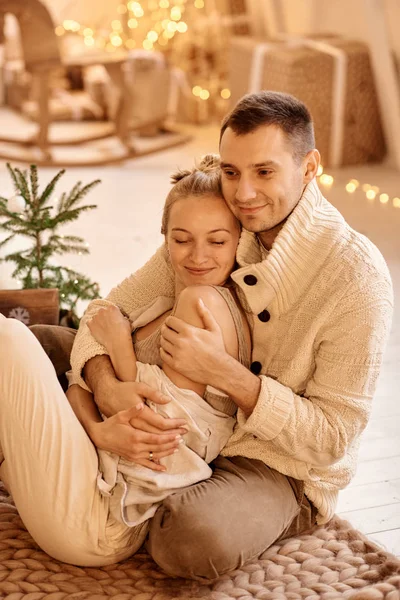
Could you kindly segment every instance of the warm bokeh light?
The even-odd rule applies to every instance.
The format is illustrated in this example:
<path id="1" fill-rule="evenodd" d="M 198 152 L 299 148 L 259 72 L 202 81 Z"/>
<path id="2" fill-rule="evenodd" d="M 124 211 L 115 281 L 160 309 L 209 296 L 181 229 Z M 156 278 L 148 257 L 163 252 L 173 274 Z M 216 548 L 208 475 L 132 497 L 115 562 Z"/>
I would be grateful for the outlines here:
<path id="1" fill-rule="evenodd" d="M 67 30 L 74 32 L 76 32 L 80 30 L 80 24 L 77 22 L 73 20 L 64 20 L 63 25 L 64 29 Z"/>
<path id="2" fill-rule="evenodd" d="M 195 0 L 194 5 L 194 7 L 199 9 L 204 8 L 204 0 Z"/>
<path id="3" fill-rule="evenodd" d="M 400 208 L 400 199 L 399 197 L 395 197 L 393 200 L 393 206 L 396 208 Z"/>
<path id="4" fill-rule="evenodd" d="M 114 35 L 111 40 L 111 44 L 115 47 L 120 47 L 123 43 L 122 39 L 119 36 L 115 35 Z"/>
<path id="5" fill-rule="evenodd" d="M 171 11 L 170 15 L 172 20 L 177 21 L 179 21 L 181 18 L 181 11 L 179 7 L 175 6 L 171 9 Z"/>
<path id="6" fill-rule="evenodd" d="M 137 19 L 133 18 L 132 18 L 128 20 L 128 27 L 132 29 L 136 28 L 138 27 L 138 23 Z"/>
<path id="7" fill-rule="evenodd" d="M 229 99 L 231 96 L 231 91 L 227 88 L 221 90 L 220 94 L 223 99 Z"/>
<path id="8" fill-rule="evenodd" d="M 327 186 L 331 186 L 333 184 L 334 180 L 335 179 L 331 176 L 326 174 L 322 174 L 320 178 L 320 181 L 323 185 Z"/>
<path id="9" fill-rule="evenodd" d="M 346 191 L 349 193 L 354 193 L 356 190 L 357 189 L 355 184 L 351 182 L 349 182 L 346 186 Z"/>
<path id="10" fill-rule="evenodd" d="M 389 195 L 385 193 L 382 193 L 379 198 L 380 202 L 383 204 L 385 204 L 389 202 Z"/>
<path id="11" fill-rule="evenodd" d="M 188 28 L 187 24 L 183 21 L 182 21 L 178 23 L 177 24 L 177 31 L 181 33 L 185 33 L 188 29 Z"/>
<path id="12" fill-rule="evenodd" d="M 202 100 L 207 100 L 210 96 L 210 92 L 208 90 L 204 89 L 202 89 L 199 95 Z"/>
<path id="13" fill-rule="evenodd" d="M 147 37 L 148 40 L 153 43 L 157 41 L 158 39 L 158 34 L 153 30 L 152 30 L 148 32 Z"/>
<path id="14" fill-rule="evenodd" d="M 199 86 L 194 86 L 192 90 L 193 95 L 198 96 L 200 96 L 201 91 L 202 93 L 202 88 Z"/>
<path id="15" fill-rule="evenodd" d="M 376 197 L 377 193 L 372 189 L 371 189 L 367 191 L 366 194 L 367 199 L 372 200 L 374 200 Z"/>

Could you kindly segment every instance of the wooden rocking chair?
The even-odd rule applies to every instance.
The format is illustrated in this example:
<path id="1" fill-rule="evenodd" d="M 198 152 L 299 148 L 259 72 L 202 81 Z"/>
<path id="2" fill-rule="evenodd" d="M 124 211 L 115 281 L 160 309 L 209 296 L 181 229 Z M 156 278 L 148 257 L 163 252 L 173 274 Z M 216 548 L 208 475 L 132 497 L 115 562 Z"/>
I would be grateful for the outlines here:
<path id="1" fill-rule="evenodd" d="M 0 0 L 0 17 L 10 12 L 17 18 L 21 33 L 22 50 L 26 70 L 37 80 L 38 98 L 38 134 L 28 139 L 22 139 L 0 136 L 0 142 L 26 147 L 36 146 L 40 151 L 40 157 L 30 157 L 0 152 L 0 159 L 34 162 L 38 165 L 47 166 L 87 166 L 106 164 L 157 152 L 189 141 L 189 136 L 167 129 L 161 121 L 135 124 L 134 128 L 129 126 L 130 105 L 131 97 L 125 81 L 123 68 L 126 61 L 126 53 L 104 53 L 84 55 L 66 61 L 62 60 L 53 21 L 46 7 L 38 0 Z M 118 91 L 119 101 L 113 121 L 108 128 L 100 133 L 69 139 L 49 140 L 50 116 L 50 74 L 61 67 L 70 67 L 75 66 L 84 67 L 99 64 L 105 67 L 113 84 Z M 118 154 L 100 154 L 100 158 L 93 159 L 87 158 L 60 161 L 53 158 L 52 147 L 59 146 L 72 146 L 109 138 L 115 136 L 120 141 Z M 144 149 L 139 149 L 138 144 L 131 140 L 131 133 L 139 133 L 157 124 L 166 134 L 164 140 L 148 143 Z"/>

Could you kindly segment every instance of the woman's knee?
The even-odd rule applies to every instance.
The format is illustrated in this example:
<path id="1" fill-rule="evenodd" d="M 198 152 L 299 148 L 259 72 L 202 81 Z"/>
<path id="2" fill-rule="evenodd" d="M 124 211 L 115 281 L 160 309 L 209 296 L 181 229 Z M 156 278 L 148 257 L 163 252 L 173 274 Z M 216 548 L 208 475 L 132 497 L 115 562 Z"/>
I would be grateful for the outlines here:
<path id="1" fill-rule="evenodd" d="M 202 317 L 199 312 L 199 301 L 201 300 L 217 322 L 221 331 L 224 341 L 226 351 L 233 356 L 237 358 L 238 348 L 238 344 L 236 327 L 231 312 L 225 299 L 214 287 L 202 285 L 200 286 L 190 286 L 181 291 L 179 296 L 175 311 L 176 316 L 197 327 L 204 328 L 204 322 Z"/>
<path id="2" fill-rule="evenodd" d="M 31 336 L 28 328 L 18 320 L 9 318 L 2 318 L 0 321 L 0 355 L 1 357 L 0 364 L 6 367 L 6 359 L 11 357 L 17 350 L 23 352 L 26 340 Z"/>

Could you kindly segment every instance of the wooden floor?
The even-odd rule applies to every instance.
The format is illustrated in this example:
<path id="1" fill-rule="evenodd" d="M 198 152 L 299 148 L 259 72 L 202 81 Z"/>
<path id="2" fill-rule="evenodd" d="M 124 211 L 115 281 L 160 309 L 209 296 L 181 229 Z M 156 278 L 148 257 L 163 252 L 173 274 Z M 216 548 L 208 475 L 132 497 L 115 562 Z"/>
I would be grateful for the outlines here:
<path id="1" fill-rule="evenodd" d="M 196 139 L 186 146 L 156 155 L 104 168 L 69 169 L 60 185 L 61 191 L 70 189 L 78 179 L 87 182 L 100 176 L 102 183 L 87 200 L 98 204 L 97 210 L 83 216 L 70 232 L 85 237 L 91 248 L 91 255 L 62 257 L 60 262 L 85 273 L 100 283 L 103 295 L 147 260 L 162 241 L 159 231 L 163 202 L 169 187 L 169 175 L 178 166 L 185 168 L 192 165 L 193 159 L 207 152 L 217 151 L 218 130 L 215 126 L 192 131 Z M 390 551 L 400 556 L 400 309 L 396 307 L 392 331 L 384 366 L 373 405 L 371 420 L 364 434 L 359 457 L 359 467 L 353 482 L 340 496 L 338 512 L 373 539 L 382 544 Z M 345 185 L 351 179 L 377 186 L 391 197 L 400 197 L 400 174 L 382 165 L 342 169 L 336 172 L 327 170 L 335 179 L 331 189 L 323 188 L 326 196 L 342 213 L 352 226 L 369 237 L 379 247 L 386 259 L 392 274 L 396 295 L 400 298 L 400 208 L 394 208 L 392 203 L 381 204 L 378 198 L 372 201 L 367 200 L 364 192 L 359 189 L 352 195 L 345 192 Z M 0 184 L 3 196 L 11 195 L 12 189 L 4 164 L 0 164 Z M 10 283 L 7 279 L 6 265 L 1 265 L 0 288 Z M 45 184 L 53 173 L 54 169 L 41 169 L 41 177 Z"/>

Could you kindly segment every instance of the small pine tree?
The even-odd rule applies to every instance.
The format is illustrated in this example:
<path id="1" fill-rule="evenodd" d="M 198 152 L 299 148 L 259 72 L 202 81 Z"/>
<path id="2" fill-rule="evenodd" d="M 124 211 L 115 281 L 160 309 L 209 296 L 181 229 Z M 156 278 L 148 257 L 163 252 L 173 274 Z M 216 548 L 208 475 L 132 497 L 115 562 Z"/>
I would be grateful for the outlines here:
<path id="1" fill-rule="evenodd" d="M 0 249 L 17 236 L 22 236 L 31 241 L 30 247 L 22 251 L 14 252 L 4 256 L 0 261 L 15 263 L 16 267 L 11 276 L 21 281 L 23 288 L 59 288 L 60 306 L 66 308 L 71 320 L 76 323 L 76 306 L 78 299 L 91 300 L 99 296 L 99 285 L 71 268 L 60 266 L 50 260 L 56 256 L 68 253 L 88 254 L 89 250 L 83 238 L 71 235 L 60 235 L 59 230 L 62 226 L 78 219 L 81 213 L 98 207 L 94 205 L 79 206 L 80 202 L 86 195 L 101 180 L 96 180 L 84 186 L 78 181 L 69 194 L 63 193 L 55 207 L 48 204 L 57 183 L 66 170 L 61 170 L 50 182 L 40 195 L 39 191 L 38 174 L 36 165 L 31 165 L 29 174 L 7 164 L 17 194 L 22 205 L 18 208 L 11 206 L 12 202 L 0 196 L 0 228 L 6 231 L 8 235 L 0 244 Z"/>

